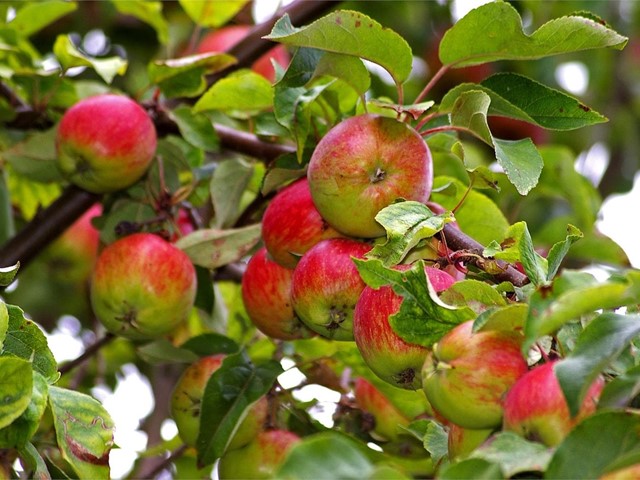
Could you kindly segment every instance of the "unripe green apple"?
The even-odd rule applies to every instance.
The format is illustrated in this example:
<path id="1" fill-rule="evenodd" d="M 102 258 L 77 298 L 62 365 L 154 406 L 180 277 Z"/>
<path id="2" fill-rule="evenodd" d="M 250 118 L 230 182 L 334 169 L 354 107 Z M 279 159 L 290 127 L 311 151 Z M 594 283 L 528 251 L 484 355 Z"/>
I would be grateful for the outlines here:
<path id="1" fill-rule="evenodd" d="M 107 193 L 129 187 L 143 176 L 154 158 L 157 144 L 157 134 L 153 123 L 143 108 L 131 99 L 122 95 L 104 94 L 82 99 L 65 112 L 59 124 L 56 136 L 57 160 L 59 169 L 70 182 L 88 191 L 95 193 Z"/>
<path id="2" fill-rule="evenodd" d="M 372 432 L 378 437 L 383 440 L 394 441 L 398 439 L 398 427 L 401 426 L 407 427 L 411 421 L 401 413 L 393 404 L 390 400 L 371 383 L 362 377 L 358 377 L 355 381 L 354 392 L 356 403 L 360 409 L 372 415 L 375 421 Z"/>
<path id="3" fill-rule="evenodd" d="M 384 235 L 386 230 L 374 219 L 379 211 L 400 198 L 422 202 L 426 202 L 430 195 L 433 181 L 432 158 L 427 144 L 412 127 L 395 119 L 372 114 L 365 114 L 346 119 L 331 129 L 318 143 L 311 157 L 307 172 L 312 198 L 322 217 L 337 230 L 347 235 L 362 238 L 372 238 Z"/>
<path id="4" fill-rule="evenodd" d="M 473 429 L 465 428 L 450 422 L 448 424 L 448 451 L 449 459 L 452 460 L 463 458 L 467 456 L 478 447 L 490 436 L 493 431 L 492 429 Z"/>
<path id="5" fill-rule="evenodd" d="M 598 399 L 604 387 L 604 378 L 598 377 L 590 386 L 577 416 L 571 418 L 565 398 L 555 373 L 554 366 L 555 362 L 549 362 L 544 364 L 536 366 L 520 378 L 509 391 L 504 399 L 504 429 L 518 433 L 528 439 L 541 442 L 549 446 L 555 446 L 559 444 L 574 426 L 586 417 L 594 413 L 596 409 Z"/>
<path id="6" fill-rule="evenodd" d="M 193 307 L 196 293 L 196 275 L 194 266 L 188 256 L 174 245 L 151 233 L 138 233 L 120 239 L 105 248 L 98 257 L 91 281 L 90 291 L 91 303 L 95 314 L 109 332 L 132 339 L 146 339 L 159 337 L 170 332 L 187 319 Z"/>
<path id="7" fill-rule="evenodd" d="M 502 400 L 505 394 L 518 379 L 528 371 L 528 365 L 521 352 L 521 347 L 523 336 L 520 332 L 491 330 L 472 333 L 473 321 L 467 321 L 455 327 L 441 338 L 433 347 L 426 358 L 422 372 L 423 388 L 428 400 L 439 413 L 449 421 L 466 428 L 479 429 L 495 428 L 501 424 L 503 415 Z"/>
<path id="8" fill-rule="evenodd" d="M 274 478 L 274 474 L 285 459 L 288 452 L 301 439 L 292 432 L 284 430 L 267 430 L 259 433 L 252 442 L 241 448 L 227 451 L 220 459 L 218 466 L 218 475 L 221 480 L 232 479 L 267 479 Z"/>

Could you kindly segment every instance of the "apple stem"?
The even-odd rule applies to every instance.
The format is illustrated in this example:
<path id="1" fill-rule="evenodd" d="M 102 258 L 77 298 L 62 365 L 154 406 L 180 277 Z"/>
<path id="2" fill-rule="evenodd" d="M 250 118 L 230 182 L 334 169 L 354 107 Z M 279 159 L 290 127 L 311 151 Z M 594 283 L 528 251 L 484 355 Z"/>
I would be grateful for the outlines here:
<path id="1" fill-rule="evenodd" d="M 420 93 L 419 93 L 414 102 L 416 104 L 421 102 L 440 79 L 449 69 L 449 66 L 443 65 L 434 75 Z"/>
<path id="2" fill-rule="evenodd" d="M 535 344 L 543 359 L 545 363 L 551 362 L 549 357 L 542 346 L 538 343 L 540 342 L 536 342 Z"/>

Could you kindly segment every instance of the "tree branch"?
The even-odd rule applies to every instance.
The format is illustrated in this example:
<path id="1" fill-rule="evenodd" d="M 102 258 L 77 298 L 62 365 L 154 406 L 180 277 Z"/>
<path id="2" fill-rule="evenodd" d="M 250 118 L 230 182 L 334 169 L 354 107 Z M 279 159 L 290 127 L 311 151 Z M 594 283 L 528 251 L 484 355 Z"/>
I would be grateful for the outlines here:
<path id="1" fill-rule="evenodd" d="M 101 348 L 108 344 L 116 338 L 112 333 L 106 333 L 103 337 L 99 339 L 92 344 L 88 346 L 82 354 L 76 358 L 60 366 L 58 370 L 61 375 L 64 375 L 95 355 Z"/>

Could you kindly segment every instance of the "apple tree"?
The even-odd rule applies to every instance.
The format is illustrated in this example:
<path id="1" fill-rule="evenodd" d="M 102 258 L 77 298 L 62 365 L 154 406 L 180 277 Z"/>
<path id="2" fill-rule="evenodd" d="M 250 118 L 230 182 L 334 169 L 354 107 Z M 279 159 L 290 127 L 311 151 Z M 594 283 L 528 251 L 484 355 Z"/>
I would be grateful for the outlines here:
<path id="1" fill-rule="evenodd" d="M 627 72 L 638 72 L 638 57 L 624 49 L 634 25 L 604 2 L 585 2 L 586 12 L 579 2 L 490 2 L 454 19 L 451 11 L 464 2 L 291 2 L 257 22 L 260 3 L 246 0 L 80 2 L 49 0 L 0 3 L 0 478 L 111 478 L 118 425 L 94 393 L 96 385 L 116 386 L 131 363 L 148 379 L 156 404 L 142 424 L 149 442 L 129 469 L 131 478 L 562 478 L 629 478 L 640 472 L 639 391 L 640 277 L 622 248 L 595 226 L 603 197 L 615 191 L 615 179 L 637 138 L 637 113 L 626 107 L 637 84 Z M 596 138 L 615 153 L 599 188 L 575 168 L 578 153 L 590 148 Z M 556 85 L 552 72 L 566 59 L 577 59 L 593 71 L 590 89 L 577 96 Z M 85 347 L 76 359 L 56 362 L 49 335 L 72 320 Z M 300 393 L 312 385 L 334 398 L 330 419 L 322 415 L 323 395 L 308 398 Z M 161 425 L 174 422 L 177 434 L 163 439 Z"/>

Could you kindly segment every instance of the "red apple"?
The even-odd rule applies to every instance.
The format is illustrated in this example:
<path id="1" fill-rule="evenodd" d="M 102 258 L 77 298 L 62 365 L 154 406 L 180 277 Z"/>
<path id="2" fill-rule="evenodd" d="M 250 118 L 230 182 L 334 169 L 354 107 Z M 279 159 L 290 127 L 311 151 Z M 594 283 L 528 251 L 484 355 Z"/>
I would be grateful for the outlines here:
<path id="1" fill-rule="evenodd" d="M 501 424 L 503 412 L 502 401 L 504 395 L 518 379 L 528 371 L 528 365 L 521 352 L 522 336 L 521 332 L 491 330 L 472 333 L 473 321 L 467 321 L 455 327 L 441 338 L 433 347 L 426 358 L 422 373 L 424 391 L 430 403 L 446 419 L 462 427 L 476 429 L 487 429 L 496 427 Z"/>
<path id="2" fill-rule="evenodd" d="M 93 274 L 90 289 L 91 304 L 97 317 L 109 332 L 132 339 L 146 339 L 159 337 L 172 331 L 188 317 L 193 307 L 196 293 L 196 277 L 195 268 L 189 258 L 183 251 L 156 235 L 148 233 L 138 233 L 117 240 L 102 251 L 97 260 Z"/>
<path id="3" fill-rule="evenodd" d="M 322 217 L 339 232 L 355 237 L 371 238 L 385 235 L 384 228 L 374 220 L 378 211 L 400 198 L 426 202 L 430 196 L 433 177 L 431 154 L 426 143 L 416 131 L 405 123 L 389 118 L 372 114 L 366 114 L 346 119 L 331 129 L 318 143 L 311 157 L 307 172 L 312 198 Z"/>
<path id="4" fill-rule="evenodd" d="M 105 94 L 82 99 L 65 112 L 59 124 L 56 137 L 57 159 L 59 168 L 70 182 L 93 193 L 106 193 L 126 188 L 136 182 L 145 174 L 155 155 L 157 140 L 156 130 L 153 123 L 143 108 L 130 98 L 121 95 Z"/>
<path id="5" fill-rule="evenodd" d="M 363 291 L 356 305 L 353 325 L 354 339 L 365 362 L 373 372 L 383 380 L 400 388 L 417 389 L 421 387 L 421 370 L 429 350 L 423 346 L 406 342 L 394 332 L 388 320 L 390 316 L 395 314 L 399 311 L 403 297 L 395 293 L 391 286 L 385 286 L 375 289 L 367 286 Z M 454 278 L 442 270 L 431 267 L 424 268 L 436 292 L 440 292 L 446 289 L 455 282 Z M 400 265 L 398 269 L 407 269 L 409 265 Z"/>
<path id="6" fill-rule="evenodd" d="M 267 479 L 274 478 L 274 474 L 285 459 L 287 454 L 292 447 L 302 439 L 292 432 L 284 430 L 267 430 L 259 433 L 252 442 L 241 448 L 227 451 L 220 459 L 218 465 L 218 475 L 221 480 L 230 479 Z"/>
<path id="7" fill-rule="evenodd" d="M 554 370 L 554 362 L 549 362 L 535 367 L 517 381 L 509 391 L 504 400 L 504 429 L 515 432 L 529 439 L 541 442 L 549 446 L 558 445 L 575 425 L 588 416 L 594 413 L 601 392 L 604 387 L 604 378 L 598 377 L 591 385 L 576 417 L 571 418 L 567 404 Z"/>
<path id="8" fill-rule="evenodd" d="M 287 268 L 294 268 L 297 264 L 300 257 L 315 244 L 324 239 L 338 237 L 342 235 L 327 224 L 315 207 L 310 192 L 307 179 L 303 178 L 286 187 L 277 193 L 268 206 L 262 218 L 262 235 L 265 246 L 274 261 Z"/>
<path id="9" fill-rule="evenodd" d="M 375 435 L 383 440 L 392 441 L 398 440 L 398 426 L 409 426 L 410 420 L 397 409 L 390 400 L 371 383 L 362 377 L 358 377 L 355 381 L 354 395 L 357 404 L 360 409 L 372 415 L 375 420 L 375 424 L 372 431 Z"/>
<path id="10" fill-rule="evenodd" d="M 256 252 L 250 260 L 244 273 L 242 279 L 241 289 L 244 305 L 248 315 L 257 328 L 266 335 L 274 339 L 290 340 L 298 338 L 306 338 L 314 334 L 299 319 L 294 312 L 291 301 L 291 287 L 293 270 L 288 269 L 281 266 L 270 259 L 264 246 Z"/>
<path id="11" fill-rule="evenodd" d="M 198 46 L 196 53 L 223 52 L 227 51 L 245 38 L 251 28 L 249 25 L 230 25 L 208 33 L 205 35 Z M 284 45 L 277 45 L 266 53 L 256 60 L 252 66 L 252 70 L 268 79 L 272 83 L 275 79 L 275 70 L 271 62 L 273 60 L 282 67 L 286 68 L 290 60 L 290 55 Z"/>
<path id="12" fill-rule="evenodd" d="M 471 429 L 462 427 L 453 423 L 448 423 L 448 451 L 449 459 L 453 460 L 465 457 L 478 447 L 490 436 L 493 431 L 492 429 Z"/>
<path id="13" fill-rule="evenodd" d="M 205 388 L 212 374 L 220 368 L 225 357 L 222 353 L 203 357 L 187 367 L 174 387 L 170 401 L 171 415 L 177 426 L 180 438 L 188 446 L 195 446 L 200 431 L 200 415 L 202 399 Z M 252 406 L 234 434 L 227 448 L 231 449 L 240 448 L 248 444 L 263 427 L 267 417 L 268 409 L 267 399 L 263 396 Z"/>
<path id="14" fill-rule="evenodd" d="M 350 239 L 336 238 L 321 241 L 305 253 L 294 270 L 292 278 L 291 298 L 294 310 L 302 321 L 312 330 L 327 338 L 338 340 L 353 340 L 353 311 L 360 294 L 365 286 L 352 258 L 362 258 L 371 248 L 370 244 Z"/>

